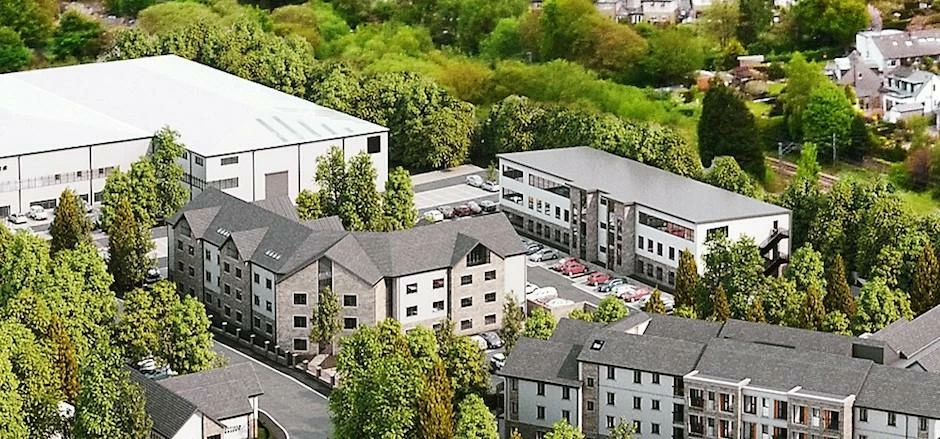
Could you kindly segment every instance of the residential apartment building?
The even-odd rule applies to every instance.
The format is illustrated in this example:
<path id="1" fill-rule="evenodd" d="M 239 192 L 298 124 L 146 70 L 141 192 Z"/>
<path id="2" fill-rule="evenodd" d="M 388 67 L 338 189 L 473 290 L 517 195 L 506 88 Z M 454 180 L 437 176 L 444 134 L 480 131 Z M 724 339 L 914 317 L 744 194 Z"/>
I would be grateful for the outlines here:
<path id="1" fill-rule="evenodd" d="M 593 323 L 563 319 L 549 341 L 521 339 L 500 374 L 506 379 L 505 434 L 517 429 L 526 438 L 542 438 L 553 423 L 566 418 L 589 438 L 604 438 L 620 422 L 632 423 L 637 438 L 801 439 L 822 438 L 835 439 L 940 438 L 940 375 L 900 367 L 895 349 L 881 340 L 865 339 L 732 320 L 723 324 L 639 313 L 608 326 Z M 577 409 L 571 408 L 571 401 L 577 401 Z"/>
<path id="2" fill-rule="evenodd" d="M 790 222 L 789 210 L 589 147 L 575 147 L 503 154 L 499 155 L 501 195 L 501 208 L 520 232 L 568 250 L 570 254 L 625 275 L 634 275 L 667 287 L 674 286 L 680 251 L 687 250 L 694 253 L 699 270 L 704 269 L 703 257 L 707 239 L 719 232 L 735 240 L 745 236 L 752 237 L 765 257 L 767 272 L 774 272 L 786 261 L 789 250 L 788 230 Z"/>
<path id="3" fill-rule="evenodd" d="M 99 203 L 105 179 L 114 169 L 129 169 L 130 164 L 146 154 L 153 134 L 167 125 L 178 132 L 187 149 L 180 161 L 185 170 L 185 180 L 194 196 L 209 185 L 248 201 L 287 195 L 293 198 L 304 188 L 314 188 L 315 161 L 331 147 L 341 147 L 348 158 L 361 151 L 369 152 L 378 174 L 377 185 L 383 186 L 387 176 L 388 129 L 174 55 L 162 56 L 25 71 L 0 75 L 0 122 L 3 129 L 4 150 L 0 155 L 0 216 L 27 211 L 33 204 L 52 209 L 63 189 L 70 188 L 89 203 Z"/>
<path id="4" fill-rule="evenodd" d="M 336 216 L 302 223 L 297 217 L 289 200 L 250 203 L 212 188 L 198 195 L 168 222 L 169 278 L 178 283 L 182 291 L 201 299 L 216 322 L 284 349 L 302 356 L 317 351 L 309 339 L 311 313 L 319 299 L 319 292 L 329 288 L 339 297 L 343 333 L 348 334 L 361 325 L 371 325 L 386 318 L 395 318 L 407 329 L 422 325 L 434 328 L 449 315 L 459 334 L 472 334 L 499 329 L 506 295 L 514 294 L 518 304 L 525 304 L 525 247 L 506 218 L 501 215 L 485 215 L 394 232 L 346 232 Z"/>
<path id="5" fill-rule="evenodd" d="M 924 58 L 932 58 L 936 61 L 940 56 L 940 30 L 930 29 L 909 32 L 895 29 L 885 29 L 881 30 L 863 31 L 856 34 L 856 49 L 861 55 L 866 64 L 882 72 L 887 72 L 903 65 L 916 65 L 921 63 Z"/>

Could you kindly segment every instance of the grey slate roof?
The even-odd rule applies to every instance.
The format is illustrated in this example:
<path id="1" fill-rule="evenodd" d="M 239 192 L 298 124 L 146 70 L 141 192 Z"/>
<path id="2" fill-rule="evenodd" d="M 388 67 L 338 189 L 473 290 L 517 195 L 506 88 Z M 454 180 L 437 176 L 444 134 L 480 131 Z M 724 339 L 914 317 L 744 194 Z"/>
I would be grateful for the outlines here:
<path id="1" fill-rule="evenodd" d="M 288 196 L 284 195 L 255 201 L 251 204 L 253 204 L 291 220 L 299 221 L 296 209 L 291 199 Z"/>
<path id="2" fill-rule="evenodd" d="M 882 347 L 886 344 L 882 341 L 845 336 L 830 333 L 736 320 L 729 320 L 720 328 L 719 337 L 734 340 L 802 350 L 816 351 L 826 353 L 851 357 L 854 345 Z"/>
<path id="3" fill-rule="evenodd" d="M 875 333 L 871 338 L 885 342 L 896 350 L 905 358 L 911 358 L 925 348 L 940 341 L 940 306 L 937 306 L 910 321 L 902 319 L 895 322 Z"/>
<path id="4" fill-rule="evenodd" d="M 936 419 L 940 419 L 940 374 L 904 369 L 900 369 L 874 364 L 868 374 L 866 382 L 856 399 L 855 406 L 914 415 Z"/>
<path id="5" fill-rule="evenodd" d="M 576 187 L 588 190 L 599 190 L 624 203 L 637 203 L 694 223 L 706 223 L 724 220 L 782 214 L 789 214 L 788 209 L 741 195 L 632 160 L 613 155 L 593 148 L 577 147 L 499 154 L 501 158 L 548 173 L 564 180 Z"/>
<path id="6" fill-rule="evenodd" d="M 734 381 L 750 378 L 750 385 L 769 389 L 786 390 L 799 386 L 805 391 L 842 397 L 859 393 L 868 371 L 873 365 L 872 361 L 816 352 L 785 348 L 760 344 L 722 339 L 715 339 L 709 342 L 695 368 L 703 375 Z"/>
<path id="7" fill-rule="evenodd" d="M 588 342 L 589 338 L 593 332 L 603 329 L 604 325 L 597 323 L 574 319 L 563 318 L 559 320 L 553 333 L 550 339 L 551 341 L 573 345 L 583 345 Z"/>
<path id="8" fill-rule="evenodd" d="M 504 376 L 568 386 L 579 386 L 577 355 L 583 346 L 553 341 L 540 340 L 523 337 L 518 340 L 513 350 L 512 354 L 508 356 L 505 365 L 499 370 L 499 375 Z"/>
<path id="9" fill-rule="evenodd" d="M 638 326 L 651 320 L 650 315 L 642 311 L 637 311 L 631 309 L 626 317 L 617 321 L 613 322 L 606 326 L 608 330 L 625 332 L 635 328 Z"/>
<path id="10" fill-rule="evenodd" d="M 197 406 L 151 379 L 146 377 L 128 366 L 131 380 L 139 385 L 145 397 L 145 408 L 153 423 L 152 429 L 164 437 L 174 437 L 177 433 L 193 415 L 199 412 Z"/>
<path id="11" fill-rule="evenodd" d="M 191 374 L 172 377 L 161 381 L 160 384 L 194 404 L 201 411 L 214 419 L 223 420 L 251 413 L 252 409 L 248 398 L 263 395 L 263 390 L 251 363 L 240 363 L 234 365 Z"/>
<path id="12" fill-rule="evenodd" d="M 720 322 L 715 322 L 664 315 L 650 314 L 649 316 L 651 320 L 644 333 L 645 335 L 649 335 L 704 343 L 718 336 L 722 326 Z"/>
<path id="13" fill-rule="evenodd" d="M 934 30 L 923 30 L 922 31 L 891 33 L 891 34 L 876 36 L 872 39 L 885 58 L 890 59 L 940 55 L 940 31 Z"/>
<path id="14" fill-rule="evenodd" d="M 592 333 L 577 359 L 586 362 L 661 373 L 671 375 L 680 376 L 692 371 L 695 367 L 704 345 L 696 342 L 645 335 L 626 334 L 618 331 L 600 330 Z M 603 342 L 603 346 L 595 351 L 591 345 L 596 341 Z"/>

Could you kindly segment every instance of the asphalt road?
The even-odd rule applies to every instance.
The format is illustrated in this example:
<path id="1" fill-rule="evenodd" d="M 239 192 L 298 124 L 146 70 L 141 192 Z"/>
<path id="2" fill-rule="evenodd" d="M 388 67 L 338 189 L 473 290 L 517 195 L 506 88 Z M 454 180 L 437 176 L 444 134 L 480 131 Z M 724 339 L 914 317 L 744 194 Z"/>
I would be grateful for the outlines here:
<path id="1" fill-rule="evenodd" d="M 558 293 L 558 297 L 578 302 L 584 301 L 596 305 L 600 302 L 600 298 L 594 295 L 577 288 L 572 285 L 573 281 L 572 279 L 553 271 L 540 266 L 527 266 L 527 281 L 540 287 L 555 287 Z"/>
<path id="2" fill-rule="evenodd" d="M 331 436 L 332 429 L 326 397 L 296 380 L 231 348 L 216 341 L 213 350 L 229 359 L 229 365 L 249 362 L 253 364 L 264 393 L 260 398 L 259 408 L 267 412 L 288 431 L 291 439 L 325 439 Z"/>

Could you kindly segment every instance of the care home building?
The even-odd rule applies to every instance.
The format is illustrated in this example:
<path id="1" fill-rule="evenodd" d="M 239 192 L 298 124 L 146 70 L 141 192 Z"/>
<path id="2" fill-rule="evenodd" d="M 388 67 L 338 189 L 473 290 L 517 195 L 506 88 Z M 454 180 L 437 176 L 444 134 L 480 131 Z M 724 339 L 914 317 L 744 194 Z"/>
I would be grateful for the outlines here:
<path id="1" fill-rule="evenodd" d="M 721 232 L 733 240 L 747 235 L 755 240 L 765 258 L 767 272 L 775 271 L 786 261 L 789 250 L 788 232 L 790 221 L 789 210 L 589 147 L 576 147 L 499 154 L 501 207 L 515 227 L 525 234 L 568 250 L 574 256 L 598 264 L 621 274 L 634 275 L 667 287 L 674 286 L 679 254 L 683 250 L 689 250 L 695 255 L 698 267 L 702 270 L 707 238 Z"/>
<path id="2" fill-rule="evenodd" d="M 940 437 L 940 375 L 901 367 L 895 348 L 885 342 L 734 320 L 723 323 L 693 320 L 634 312 L 625 319 L 608 326 L 563 318 L 550 340 L 521 339 L 500 372 L 506 381 L 505 434 L 517 429 L 525 439 L 542 438 L 554 422 L 565 419 L 591 439 L 604 438 L 621 422 L 632 423 L 638 439 L 684 438 L 721 439 L 935 439 Z"/>
<path id="3" fill-rule="evenodd" d="M 313 187 L 316 159 L 333 146 L 341 147 L 347 157 L 363 151 L 369 153 L 378 173 L 377 185 L 383 185 L 387 177 L 388 129 L 173 55 L 155 57 L 26 71 L 0 75 L 0 143 L 5 147 L 0 154 L 0 216 L 28 210 L 32 204 L 52 209 L 64 188 L 71 188 L 90 204 L 99 201 L 106 176 L 115 169 L 127 169 L 131 163 L 147 153 L 152 135 L 166 125 L 179 132 L 187 150 L 180 162 L 185 168 L 185 180 L 194 195 L 210 185 L 249 202 L 284 195 L 294 198 L 301 189 Z"/>
<path id="4" fill-rule="evenodd" d="M 459 334 L 472 334 L 499 329 L 506 295 L 513 294 L 519 304 L 524 303 L 526 277 L 525 248 L 506 217 L 496 214 L 474 217 L 394 232 L 347 232 L 336 217 L 300 222 L 288 199 L 251 203 L 211 188 L 199 194 L 169 221 L 169 276 L 185 292 L 201 299 L 215 323 L 243 336 L 250 334 L 259 345 L 262 341 L 299 355 L 314 354 L 317 348 L 309 339 L 311 310 L 317 305 L 320 292 L 329 287 L 336 295 L 341 306 L 340 319 L 345 335 L 362 325 L 372 325 L 386 318 L 395 318 L 407 329 L 421 325 L 434 328 L 450 316 Z"/>

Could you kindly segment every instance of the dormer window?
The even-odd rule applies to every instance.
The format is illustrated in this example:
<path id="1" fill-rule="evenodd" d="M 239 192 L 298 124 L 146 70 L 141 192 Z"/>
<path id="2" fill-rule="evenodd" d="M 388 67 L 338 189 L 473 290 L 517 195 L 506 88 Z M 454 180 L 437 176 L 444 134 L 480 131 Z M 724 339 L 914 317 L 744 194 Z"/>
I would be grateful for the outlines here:
<path id="1" fill-rule="evenodd" d="M 481 245 L 477 245 L 467 256 L 466 261 L 468 267 L 476 266 L 490 263 L 490 251 L 485 246 Z"/>

